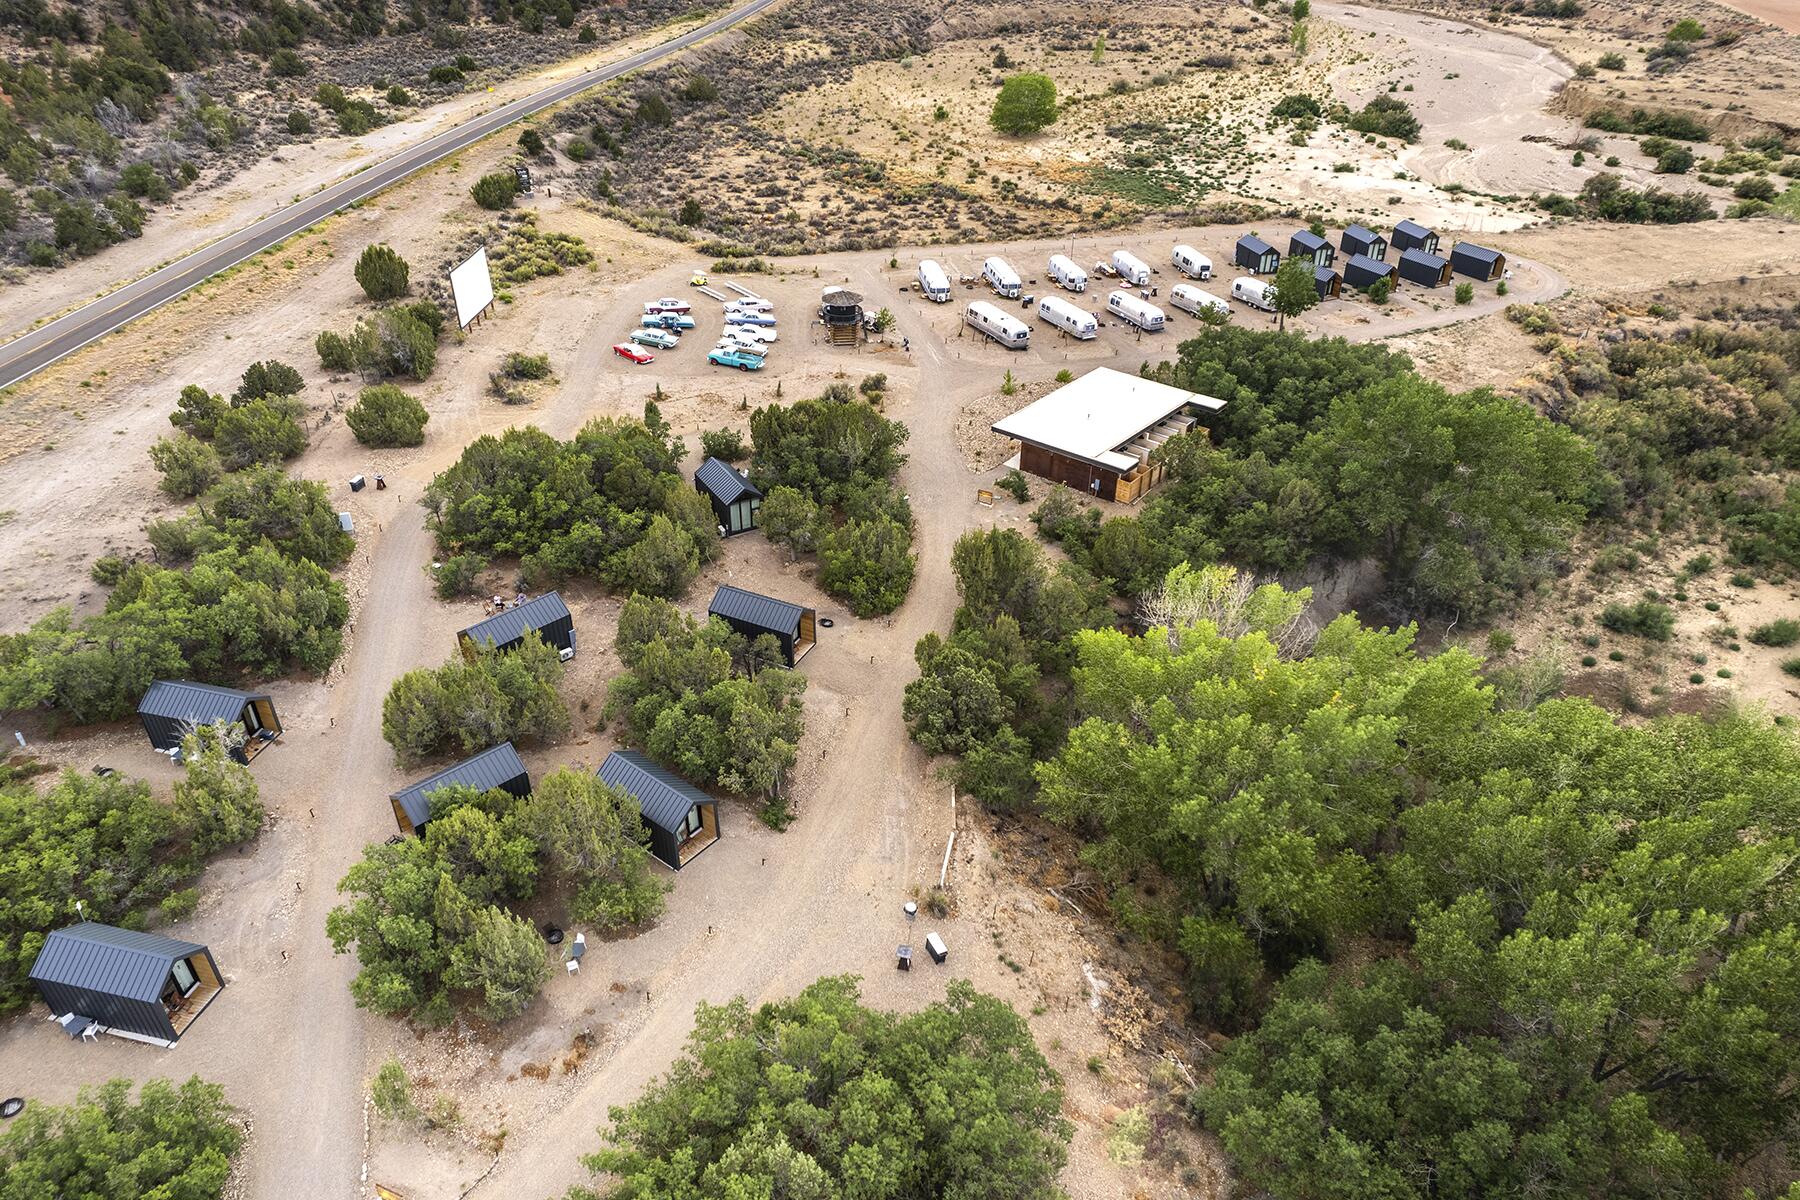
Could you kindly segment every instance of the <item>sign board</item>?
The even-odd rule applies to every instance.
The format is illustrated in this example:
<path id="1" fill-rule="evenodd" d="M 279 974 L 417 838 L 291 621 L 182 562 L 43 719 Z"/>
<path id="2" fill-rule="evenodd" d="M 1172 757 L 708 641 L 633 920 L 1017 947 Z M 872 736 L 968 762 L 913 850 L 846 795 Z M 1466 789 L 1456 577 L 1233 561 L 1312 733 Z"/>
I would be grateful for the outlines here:
<path id="1" fill-rule="evenodd" d="M 451 271 L 450 282 L 457 313 L 459 328 L 465 329 L 494 302 L 494 291 L 485 246 Z"/>
<path id="2" fill-rule="evenodd" d="M 523 194 L 531 194 L 533 190 L 533 182 L 531 172 L 528 166 L 522 164 L 514 166 L 514 172 L 518 185 L 519 191 Z"/>

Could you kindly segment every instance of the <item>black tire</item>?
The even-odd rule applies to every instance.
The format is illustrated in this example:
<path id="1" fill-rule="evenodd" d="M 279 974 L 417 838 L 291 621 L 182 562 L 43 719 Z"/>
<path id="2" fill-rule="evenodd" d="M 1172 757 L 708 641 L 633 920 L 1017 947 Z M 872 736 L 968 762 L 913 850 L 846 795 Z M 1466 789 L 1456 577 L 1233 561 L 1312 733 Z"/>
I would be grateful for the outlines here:
<path id="1" fill-rule="evenodd" d="M 17 1116 L 25 1107 L 25 1100 L 18 1097 L 12 1097 L 0 1102 L 0 1118 L 11 1119 Z"/>
<path id="2" fill-rule="evenodd" d="M 750 369 L 748 364 L 739 364 L 738 367 L 741 371 L 747 371 Z"/>

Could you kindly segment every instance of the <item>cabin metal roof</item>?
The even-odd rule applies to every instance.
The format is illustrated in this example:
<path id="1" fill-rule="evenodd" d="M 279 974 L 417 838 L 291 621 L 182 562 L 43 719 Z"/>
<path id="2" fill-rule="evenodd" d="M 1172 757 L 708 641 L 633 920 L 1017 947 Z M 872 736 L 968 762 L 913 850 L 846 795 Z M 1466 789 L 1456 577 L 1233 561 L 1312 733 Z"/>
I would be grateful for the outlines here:
<path id="1" fill-rule="evenodd" d="M 1273 247 L 1255 235 L 1246 234 L 1238 239 L 1237 246 L 1249 250 L 1258 255 L 1275 251 Z"/>
<path id="2" fill-rule="evenodd" d="M 571 615 L 558 593 L 550 592 L 509 610 L 497 614 L 463 630 L 460 634 L 481 646 L 491 642 L 494 646 L 504 646 L 522 637 L 529 630 L 541 630 Z"/>
<path id="3" fill-rule="evenodd" d="M 33 980 L 81 988 L 105 994 L 143 1002 L 159 1001 L 174 961 L 206 951 L 203 945 L 92 922 L 84 922 L 49 934 L 28 976 Z"/>
<path id="4" fill-rule="evenodd" d="M 713 798 L 680 777 L 665 769 L 638 751 L 624 750 L 611 752 L 596 773 L 602 782 L 622 789 L 636 800 L 643 818 L 649 823 L 666 830 L 678 828 L 693 805 L 716 803 Z"/>
<path id="5" fill-rule="evenodd" d="M 1343 231 L 1346 238 L 1365 244 L 1386 240 L 1377 233 L 1359 224 L 1352 224 Z"/>
<path id="6" fill-rule="evenodd" d="M 1416 248 L 1409 248 L 1402 252 L 1400 262 L 1410 262 L 1424 266 L 1433 271 L 1441 273 L 1446 261 L 1444 257 Z"/>
<path id="7" fill-rule="evenodd" d="M 1311 251 L 1316 251 L 1325 248 L 1329 245 L 1326 239 L 1314 234 L 1308 230 L 1300 230 L 1294 232 L 1291 237 L 1291 243 L 1296 243 Z"/>
<path id="8" fill-rule="evenodd" d="M 198 726 L 238 720 L 246 703 L 256 699 L 268 699 L 268 696 L 222 687 L 192 682 L 159 680 L 152 684 L 139 703 L 137 714 L 188 722 Z"/>
<path id="9" fill-rule="evenodd" d="M 1381 277 L 1390 276 L 1395 273 L 1394 265 L 1359 253 L 1352 256 L 1345 265 L 1344 272 L 1347 280 L 1353 272 L 1362 275 Z"/>
<path id="10" fill-rule="evenodd" d="M 776 599 L 723 584 L 717 589 L 708 609 L 709 615 L 742 622 L 774 632 L 797 634 L 802 616 L 807 611 L 804 606 Z"/>
<path id="11" fill-rule="evenodd" d="M 763 494 L 732 466 L 718 457 L 708 457 L 695 472 L 695 480 L 715 499 L 724 504 L 731 504 L 747 496 L 761 498 Z"/>
<path id="12" fill-rule="evenodd" d="M 501 786 L 525 773 L 526 769 L 511 742 L 504 742 L 441 771 L 392 795 L 415 827 L 430 820 L 429 795 L 446 786 L 464 785 L 484 792 Z"/>
<path id="13" fill-rule="evenodd" d="M 1403 233 L 1414 238 L 1425 238 L 1433 236 L 1433 231 L 1408 219 L 1404 219 L 1396 224 L 1394 233 L 1399 234 Z"/>
<path id="14" fill-rule="evenodd" d="M 1455 245 L 1452 250 L 1452 259 L 1459 255 L 1471 257 L 1482 263 L 1491 267 L 1499 261 L 1502 256 L 1500 252 L 1473 243 L 1461 242 Z"/>

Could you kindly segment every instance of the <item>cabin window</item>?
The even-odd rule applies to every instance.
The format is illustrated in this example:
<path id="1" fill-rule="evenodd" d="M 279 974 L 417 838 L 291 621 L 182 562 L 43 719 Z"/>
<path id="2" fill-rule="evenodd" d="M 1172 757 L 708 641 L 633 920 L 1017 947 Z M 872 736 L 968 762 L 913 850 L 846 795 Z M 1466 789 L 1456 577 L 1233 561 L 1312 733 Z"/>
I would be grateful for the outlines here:
<path id="1" fill-rule="evenodd" d="M 682 825 L 680 832 L 684 840 L 696 836 L 701 832 L 702 824 L 700 806 L 696 805 L 691 807 Z"/>
<path id="2" fill-rule="evenodd" d="M 172 976 L 176 986 L 183 997 L 188 996 L 199 985 L 197 976 L 186 959 L 179 959 L 174 962 L 172 969 Z"/>

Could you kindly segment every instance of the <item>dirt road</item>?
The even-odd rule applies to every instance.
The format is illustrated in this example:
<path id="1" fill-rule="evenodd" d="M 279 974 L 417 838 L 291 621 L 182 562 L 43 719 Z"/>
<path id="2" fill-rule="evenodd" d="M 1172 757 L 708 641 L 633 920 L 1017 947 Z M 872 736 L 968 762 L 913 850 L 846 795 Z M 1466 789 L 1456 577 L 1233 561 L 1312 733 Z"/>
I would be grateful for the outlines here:
<path id="1" fill-rule="evenodd" d="M 1800 34 L 1800 0 L 1717 0 L 1726 6 L 1756 18 L 1787 32 Z"/>
<path id="2" fill-rule="evenodd" d="M 1566 144 L 1587 133 L 1574 120 L 1551 113 L 1546 107 L 1574 74 L 1572 66 L 1550 50 L 1518 36 L 1414 12 L 1321 1 L 1312 7 L 1314 16 L 1358 35 L 1347 44 L 1364 54 L 1331 74 L 1337 96 L 1357 106 L 1398 86 L 1422 125 L 1420 140 L 1399 153 L 1404 168 L 1435 184 L 1458 184 L 1475 191 L 1502 195 L 1578 191 L 1594 169 L 1575 166 Z M 1640 186 L 1651 181 L 1651 164 L 1628 137 L 1602 138 L 1602 149 L 1590 156 L 1596 168 L 1608 155 L 1620 158 L 1619 173 Z"/>

